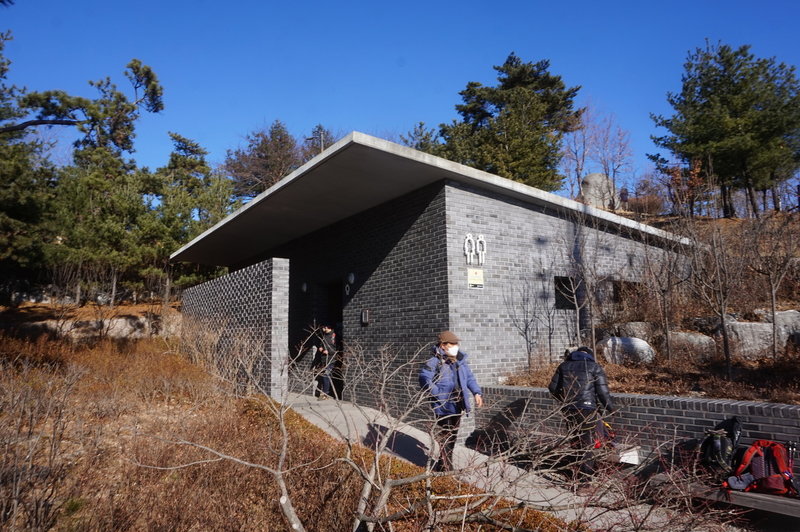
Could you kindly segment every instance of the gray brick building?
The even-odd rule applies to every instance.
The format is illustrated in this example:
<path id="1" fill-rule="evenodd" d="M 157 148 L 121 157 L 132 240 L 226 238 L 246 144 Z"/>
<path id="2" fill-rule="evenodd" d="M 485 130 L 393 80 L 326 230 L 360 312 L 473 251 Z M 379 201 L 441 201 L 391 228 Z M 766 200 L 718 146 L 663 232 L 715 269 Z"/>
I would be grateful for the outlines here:
<path id="1" fill-rule="evenodd" d="M 577 332 L 588 324 L 569 296 L 575 278 L 595 279 L 591 289 L 612 298 L 614 283 L 636 282 L 641 277 L 644 255 L 676 239 L 663 231 L 514 182 L 355 131 L 172 255 L 172 260 L 227 266 L 231 274 L 185 291 L 183 310 L 186 320 L 227 329 L 227 336 L 244 333 L 256 340 L 266 362 L 259 365 L 265 372 L 265 390 L 276 396 L 291 383 L 282 363 L 294 359 L 299 367 L 308 366 L 298 347 L 311 324 L 335 324 L 346 347 L 357 345 L 366 357 L 391 348 L 397 365 L 425 356 L 420 353 L 441 329 L 454 330 L 462 339 L 463 348 L 471 354 L 471 364 L 481 384 L 493 385 L 505 374 L 537 358 L 554 359 L 576 342 Z M 351 391 L 364 404 L 378 407 L 375 391 L 366 382 Z M 396 398 L 408 393 L 399 379 L 389 391 Z"/>

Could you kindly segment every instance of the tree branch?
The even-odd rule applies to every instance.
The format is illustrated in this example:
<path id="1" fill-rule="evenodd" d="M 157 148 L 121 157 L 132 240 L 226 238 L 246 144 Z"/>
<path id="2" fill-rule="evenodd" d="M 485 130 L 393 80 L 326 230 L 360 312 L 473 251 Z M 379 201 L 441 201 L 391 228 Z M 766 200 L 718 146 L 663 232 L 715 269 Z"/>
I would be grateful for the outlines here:
<path id="1" fill-rule="evenodd" d="M 73 126 L 78 124 L 78 120 L 58 119 L 39 119 L 35 120 L 31 120 L 10 126 L 0 127 L 0 133 L 5 133 L 25 130 L 30 127 L 41 125 L 64 125 Z"/>

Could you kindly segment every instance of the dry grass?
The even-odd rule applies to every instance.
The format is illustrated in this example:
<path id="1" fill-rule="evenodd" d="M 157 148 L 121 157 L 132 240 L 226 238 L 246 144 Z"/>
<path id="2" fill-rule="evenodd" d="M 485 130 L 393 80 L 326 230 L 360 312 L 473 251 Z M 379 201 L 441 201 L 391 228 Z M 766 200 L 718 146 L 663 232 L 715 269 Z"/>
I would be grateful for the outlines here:
<path id="1" fill-rule="evenodd" d="M 612 393 L 620 393 L 689 396 L 722 399 L 761 401 L 800 405 L 800 354 L 796 353 L 776 359 L 764 358 L 758 361 L 735 360 L 733 364 L 733 380 L 728 382 L 725 377 L 726 372 L 723 360 L 699 363 L 686 360 L 658 361 L 650 365 L 632 366 L 603 363 Z M 551 364 L 509 376 L 508 385 L 519 386 L 547 387 L 558 364 Z"/>
<path id="2" fill-rule="evenodd" d="M 207 374 L 175 353 L 169 344 L 156 340 L 127 343 L 102 342 L 85 346 L 42 340 L 33 343 L 0 336 L 0 445 L 5 449 L 0 465 L 0 497 L 3 501 L 0 528 L 53 530 L 284 530 L 286 525 L 277 503 L 280 494 L 272 477 L 265 471 L 214 458 L 195 446 L 175 443 L 180 441 L 198 443 L 253 463 L 275 466 L 281 426 L 265 397 L 235 398 Z M 347 448 L 291 411 L 286 419 L 290 443 L 288 484 L 296 509 L 307 530 L 349 530 L 362 481 L 341 459 Z M 547 531 L 565 530 L 565 523 L 533 510 L 516 510 L 514 517 L 520 526 Z M 396 491 L 389 507 L 393 512 L 426 495 L 421 482 Z M 382 463 L 382 476 L 411 476 L 423 471 L 405 462 L 386 459 Z M 470 487 L 442 477 L 433 484 L 435 493 L 470 493 Z M 413 516 L 395 525 L 395 530 L 420 530 L 423 517 Z M 358 448 L 354 460 L 367 464 L 373 459 L 370 450 Z"/>

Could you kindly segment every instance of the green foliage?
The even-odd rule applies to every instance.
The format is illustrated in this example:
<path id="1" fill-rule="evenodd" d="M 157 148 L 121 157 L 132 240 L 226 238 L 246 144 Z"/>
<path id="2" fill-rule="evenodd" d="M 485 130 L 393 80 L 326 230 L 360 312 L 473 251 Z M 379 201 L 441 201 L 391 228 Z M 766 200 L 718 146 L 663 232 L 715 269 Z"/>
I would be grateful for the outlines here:
<path id="1" fill-rule="evenodd" d="M 524 62 L 512 52 L 501 66 L 493 67 L 498 73 L 497 86 L 485 86 L 477 82 L 469 82 L 464 90 L 460 92 L 463 103 L 455 106 L 462 119 L 440 125 L 438 136 L 421 123 L 403 140 L 407 145 L 464 164 L 546 190 L 555 190 L 560 188 L 563 177 L 557 170 L 562 155 L 560 148 L 563 135 L 579 126 L 582 109 L 575 110 L 573 106 L 579 87 L 567 88 L 560 76 L 549 73 L 549 62 L 545 60 L 536 63 Z"/>
<path id="2" fill-rule="evenodd" d="M 0 271 L 5 276 L 15 275 L 23 268 L 35 270 L 41 266 L 42 256 L 42 242 L 47 238 L 46 217 L 53 180 L 53 168 L 43 157 L 44 146 L 39 142 L 23 138 L 22 132 L 0 132 Z M 6 84 L 10 62 L 2 54 L 6 41 L 10 39 L 10 34 L 0 34 L 0 121 L 15 120 L 24 115 L 15 102 L 21 90 Z"/>
<path id="3" fill-rule="evenodd" d="M 147 212 L 142 222 L 144 232 L 142 243 L 147 250 L 146 259 L 141 263 L 155 269 L 144 268 L 139 274 L 146 279 L 161 279 L 152 272 L 159 271 L 164 275 L 171 272 L 181 278 L 195 279 L 198 274 L 203 281 L 203 273 L 195 266 L 185 265 L 170 266 L 169 255 L 229 214 L 239 204 L 232 201 L 233 193 L 233 183 L 218 173 L 212 171 L 205 159 L 207 152 L 199 144 L 176 133 L 169 133 L 175 147 L 167 165 L 157 170 L 153 177 L 158 204 Z"/>
<path id="4" fill-rule="evenodd" d="M 729 196 L 729 189 L 765 190 L 791 177 L 800 167 L 800 88 L 793 67 L 777 62 L 775 58 L 759 59 L 752 54 L 748 45 L 735 49 L 724 43 L 697 49 L 688 55 L 680 93 L 668 93 L 668 101 L 675 111 L 671 117 L 652 115 L 656 125 L 666 129 L 669 134 L 653 138 L 656 145 L 669 151 L 687 166 L 698 165 L 707 182 L 721 187 L 726 216 L 735 215 Z M 667 161 L 657 155 L 650 155 L 663 171 L 669 171 Z"/>
<path id="5" fill-rule="evenodd" d="M 134 124 L 140 115 L 140 106 L 151 113 L 163 111 L 162 90 L 153 71 L 135 58 L 127 66 L 125 74 L 130 81 L 134 91 L 134 99 L 130 101 L 125 94 L 119 91 L 109 78 L 88 82 L 100 92 L 99 97 L 93 100 L 82 97 L 72 96 L 60 90 L 53 90 L 28 94 L 21 99 L 21 107 L 36 113 L 36 121 L 45 125 L 52 121 L 65 125 L 73 124 L 84 136 L 76 142 L 76 148 L 112 147 L 119 151 L 133 151 Z"/>

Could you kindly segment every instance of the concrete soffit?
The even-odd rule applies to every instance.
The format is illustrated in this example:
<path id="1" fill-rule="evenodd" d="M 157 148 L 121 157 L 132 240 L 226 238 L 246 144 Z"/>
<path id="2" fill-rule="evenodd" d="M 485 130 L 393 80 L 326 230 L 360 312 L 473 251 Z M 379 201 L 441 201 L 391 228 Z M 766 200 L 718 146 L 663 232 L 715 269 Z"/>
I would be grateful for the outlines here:
<path id="1" fill-rule="evenodd" d="M 269 250 L 356 214 L 433 183 L 447 180 L 489 191 L 558 212 L 565 217 L 580 216 L 596 227 L 609 227 L 623 234 L 639 235 L 642 239 L 684 245 L 689 242 L 665 231 L 516 182 L 358 132 L 353 132 L 336 143 L 172 254 L 170 260 L 212 265 L 227 266 L 244 264 Z"/>

